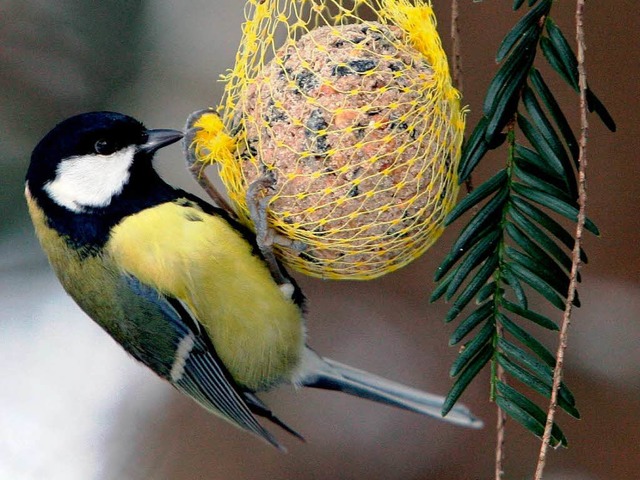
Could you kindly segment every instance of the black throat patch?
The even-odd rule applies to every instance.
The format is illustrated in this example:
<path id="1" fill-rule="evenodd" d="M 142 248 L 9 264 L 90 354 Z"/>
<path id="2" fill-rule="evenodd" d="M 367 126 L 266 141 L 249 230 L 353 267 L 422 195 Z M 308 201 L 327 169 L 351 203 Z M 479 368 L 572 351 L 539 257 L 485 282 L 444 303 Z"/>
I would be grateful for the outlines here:
<path id="1" fill-rule="evenodd" d="M 69 246 L 76 250 L 83 257 L 98 255 L 109 239 L 112 229 L 121 222 L 124 218 L 163 203 L 176 200 L 183 193 L 167 184 L 153 171 L 146 170 L 143 178 L 133 172 L 129 182 L 120 194 L 114 197 L 108 206 L 97 208 L 86 208 L 81 212 L 75 212 L 57 204 L 52 200 L 41 190 L 33 193 L 36 200 L 45 213 L 48 226 L 56 230 Z"/>

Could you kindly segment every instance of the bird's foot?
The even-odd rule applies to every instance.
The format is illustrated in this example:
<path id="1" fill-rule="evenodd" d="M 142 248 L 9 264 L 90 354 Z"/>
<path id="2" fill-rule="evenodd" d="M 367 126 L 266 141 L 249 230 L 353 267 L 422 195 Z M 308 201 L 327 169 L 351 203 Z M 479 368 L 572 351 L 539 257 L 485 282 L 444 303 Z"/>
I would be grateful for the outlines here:
<path id="1" fill-rule="evenodd" d="M 273 248 L 274 244 L 296 249 L 300 251 L 304 250 L 306 246 L 302 242 L 288 238 L 278 233 L 268 225 L 268 215 L 267 210 L 270 202 L 274 194 L 274 187 L 277 181 L 273 171 L 266 171 L 249 185 L 246 196 L 246 200 L 250 218 L 254 226 L 256 234 L 256 240 L 258 247 L 266 260 L 272 274 L 279 284 L 290 283 L 276 258 Z"/>
<path id="2" fill-rule="evenodd" d="M 213 108 L 209 108 L 196 111 L 189 115 L 185 125 L 183 143 L 183 148 L 187 167 L 194 178 L 212 200 L 234 218 L 236 218 L 236 214 L 234 210 L 223 196 L 205 174 L 205 170 L 207 165 L 201 162 L 196 154 L 196 137 L 201 128 L 194 126 L 203 115 L 208 114 L 218 115 Z"/>

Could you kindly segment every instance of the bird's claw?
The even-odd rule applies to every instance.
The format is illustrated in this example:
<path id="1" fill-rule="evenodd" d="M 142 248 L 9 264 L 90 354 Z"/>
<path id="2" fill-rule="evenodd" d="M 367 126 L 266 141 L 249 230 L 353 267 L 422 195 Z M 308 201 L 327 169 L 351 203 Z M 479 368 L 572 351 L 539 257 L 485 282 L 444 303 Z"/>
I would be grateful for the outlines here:
<path id="1" fill-rule="evenodd" d="M 250 217 L 255 229 L 257 245 L 266 261 L 275 280 L 280 284 L 287 283 L 288 281 L 287 277 L 280 266 L 273 250 L 273 244 L 277 245 L 294 248 L 302 250 L 304 246 L 301 242 L 290 239 L 274 231 L 268 224 L 267 208 L 274 194 L 273 188 L 276 182 L 276 178 L 273 171 L 267 171 L 249 185 L 247 192 L 246 199 Z"/>
<path id="2" fill-rule="evenodd" d="M 236 214 L 231 206 L 208 178 L 204 171 L 208 164 L 202 162 L 197 158 L 195 144 L 196 136 L 199 131 L 201 131 L 201 127 L 194 126 L 201 117 L 206 114 L 213 114 L 217 115 L 217 112 L 212 108 L 197 110 L 188 116 L 184 129 L 183 147 L 186 164 L 188 169 L 194 178 L 216 204 L 218 206 L 228 212 L 233 218 L 237 218 Z"/>

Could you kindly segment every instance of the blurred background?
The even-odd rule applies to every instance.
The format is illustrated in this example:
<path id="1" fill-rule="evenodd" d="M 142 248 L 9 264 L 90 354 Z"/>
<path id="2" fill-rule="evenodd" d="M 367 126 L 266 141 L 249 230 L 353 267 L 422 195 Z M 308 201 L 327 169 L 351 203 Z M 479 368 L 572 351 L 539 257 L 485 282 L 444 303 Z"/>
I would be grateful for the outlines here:
<path id="1" fill-rule="evenodd" d="M 290 449 L 286 456 L 210 415 L 133 361 L 68 299 L 51 273 L 33 235 L 22 195 L 24 175 L 33 146 L 57 121 L 87 110 L 108 109 L 134 115 L 152 128 L 181 128 L 189 112 L 218 103 L 223 89 L 217 77 L 232 65 L 240 37 L 244 6 L 237 0 L 167 2 L 3 0 L 0 4 L 0 372 L 0 480 L 43 479 L 309 479 L 484 479 L 493 475 L 495 405 L 489 404 L 486 374 L 462 398 L 487 423 L 483 431 L 466 431 L 434 420 L 330 392 L 283 389 L 263 397 L 281 417 L 308 438 L 305 445 L 276 432 Z M 603 232 L 601 238 L 586 237 L 589 258 L 580 292 L 584 307 L 575 312 L 570 334 L 566 380 L 576 395 L 583 419 L 577 422 L 560 413 L 559 420 L 570 441 L 569 450 L 551 451 L 546 479 L 636 479 L 640 466 L 640 261 L 639 168 L 640 133 L 637 89 L 640 20 L 634 0 L 587 3 L 587 66 L 590 85 L 607 106 L 619 125 L 615 135 L 590 116 L 588 211 Z M 326 282 L 298 277 L 309 298 L 308 328 L 311 345 L 328 356 L 433 392 L 446 393 L 450 383 L 447 372 L 457 352 L 446 344 L 453 326 L 443 326 L 445 303 L 429 304 L 433 273 L 459 228 L 456 224 L 424 257 L 398 272 L 373 282 Z M 517 18 L 504 2 L 460 2 L 465 102 L 470 107 L 469 126 L 477 121 L 484 93 L 496 69 L 493 58 L 499 42 Z M 507 427 L 506 478 L 531 478 L 539 443 L 511 421 Z M 160 153 L 158 167 L 171 182 L 198 194 L 197 187 L 186 172 L 178 145 Z M 573 2 L 557 2 L 552 13 L 569 37 L 573 31 Z M 551 85 L 577 126 L 577 97 L 558 80 Z M 448 1 L 434 1 L 445 49 L 450 52 Z M 503 151 L 487 158 L 476 177 L 476 184 L 504 163 Z"/>

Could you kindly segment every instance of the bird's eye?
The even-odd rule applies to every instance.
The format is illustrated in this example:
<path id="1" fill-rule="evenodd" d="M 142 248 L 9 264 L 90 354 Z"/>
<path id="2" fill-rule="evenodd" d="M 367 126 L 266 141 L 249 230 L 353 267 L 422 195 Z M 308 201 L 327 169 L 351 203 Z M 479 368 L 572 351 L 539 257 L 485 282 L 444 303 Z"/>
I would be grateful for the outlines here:
<path id="1" fill-rule="evenodd" d="M 95 142 L 94 147 L 95 152 L 100 155 L 110 155 L 117 149 L 114 143 L 106 139 L 100 139 Z"/>

